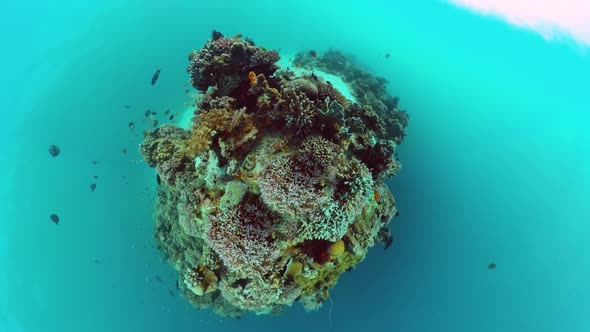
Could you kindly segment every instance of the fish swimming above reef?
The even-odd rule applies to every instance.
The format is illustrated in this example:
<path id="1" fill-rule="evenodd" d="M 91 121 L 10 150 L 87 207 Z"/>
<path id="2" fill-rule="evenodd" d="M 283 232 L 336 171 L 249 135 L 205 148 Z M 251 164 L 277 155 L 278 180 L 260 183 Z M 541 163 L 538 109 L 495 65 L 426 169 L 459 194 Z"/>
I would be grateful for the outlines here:
<path id="1" fill-rule="evenodd" d="M 155 85 L 158 79 L 160 74 L 161 68 L 158 68 L 154 74 L 153 75 L 151 80 L 151 84 L 152 86 Z"/>
<path id="2" fill-rule="evenodd" d="M 346 60 L 342 52 L 330 51 L 315 59 L 305 51 L 300 57 L 305 70 L 276 80 L 280 53 L 246 41 L 214 33 L 201 49 L 190 53 L 187 70 L 192 86 L 199 95 L 195 95 L 199 108 L 194 114 L 192 131 L 173 124 L 158 116 L 163 125 L 156 128 L 147 125 L 139 151 L 147 165 L 155 169 L 158 191 L 148 184 L 145 196 L 154 201 L 155 240 L 157 248 L 178 272 L 178 294 L 197 308 L 208 308 L 224 316 L 239 317 L 244 314 L 276 314 L 298 302 L 308 311 L 318 310 L 322 305 L 332 305 L 329 293 L 341 275 L 357 266 L 377 243 L 393 249 L 393 232 L 388 229 L 396 211 L 395 198 L 386 181 L 397 174 L 402 165 L 392 157 L 404 139 L 408 120 L 406 112 L 393 106 L 395 98 L 388 93 L 385 81 Z M 338 84 L 328 84 L 319 74 L 323 67 L 348 84 L 357 96 L 366 96 L 355 101 L 345 97 Z M 162 287 L 172 287 L 173 280 L 166 275 Z M 204 221 L 203 227 L 191 222 L 197 218 Z M 154 271 L 149 277 L 155 286 L 157 279 Z M 173 117 L 178 122 L 185 115 L 179 114 Z"/>
<path id="3" fill-rule="evenodd" d="M 56 214 L 51 214 L 50 216 L 50 220 L 57 225 L 59 224 L 60 220 L 58 215 Z"/>
<path id="4" fill-rule="evenodd" d="M 170 109 L 166 109 L 164 113 L 164 115 L 168 115 L 170 113 Z"/>
<path id="5" fill-rule="evenodd" d="M 60 153 L 60 148 L 56 145 L 50 145 L 48 149 L 49 152 L 52 157 L 55 157 L 59 155 Z"/>
<path id="6" fill-rule="evenodd" d="M 96 188 L 96 183 L 92 183 L 90 186 L 90 189 L 92 193 Z"/>
<path id="7" fill-rule="evenodd" d="M 129 122 L 128 126 L 131 131 L 133 131 L 135 126 L 134 122 Z"/>

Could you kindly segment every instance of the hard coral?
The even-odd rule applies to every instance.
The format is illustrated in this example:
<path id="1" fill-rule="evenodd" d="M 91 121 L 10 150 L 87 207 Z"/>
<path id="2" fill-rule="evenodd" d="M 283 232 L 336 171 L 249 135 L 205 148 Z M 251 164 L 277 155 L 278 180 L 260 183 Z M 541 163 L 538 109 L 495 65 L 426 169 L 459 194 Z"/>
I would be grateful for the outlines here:
<path id="1" fill-rule="evenodd" d="M 380 242 L 392 244 L 388 223 L 396 214 L 395 200 L 383 181 L 399 172 L 400 163 L 394 156 L 397 145 L 403 140 L 408 120 L 407 114 L 397 108 L 397 99 L 388 95 L 384 87 L 385 81 L 351 64 L 339 51 L 329 51 L 323 57 L 297 56 L 301 66 L 317 67 L 337 74 L 351 86 L 358 102 L 352 104 L 332 85 L 314 75 L 299 76 L 287 70 L 275 73 L 279 53 L 267 50 L 240 36 L 229 38 L 216 31 L 201 50 L 190 52 L 188 69 L 193 86 L 204 93 L 197 103 L 192 130 L 186 130 L 168 125 L 146 132 L 140 151 L 149 166 L 155 168 L 161 178 L 154 215 L 156 220 L 155 235 L 158 248 L 180 274 L 179 289 L 187 300 L 199 308 L 209 308 L 222 315 L 237 317 L 244 313 L 275 314 L 298 301 L 308 310 L 318 310 L 342 273 L 349 271 L 363 260 L 369 248 Z"/>
<path id="2" fill-rule="evenodd" d="M 199 51 L 192 53 L 190 57 L 191 61 L 187 69 L 191 79 L 191 83 L 194 88 L 205 93 L 209 87 L 216 87 L 219 90 L 224 92 L 219 95 L 230 95 L 239 86 L 239 82 L 248 77 L 248 72 L 254 72 L 269 76 L 273 74 L 278 67 L 274 64 L 280 59 L 277 51 L 269 51 L 242 40 L 234 38 L 222 37 L 207 42 Z"/>

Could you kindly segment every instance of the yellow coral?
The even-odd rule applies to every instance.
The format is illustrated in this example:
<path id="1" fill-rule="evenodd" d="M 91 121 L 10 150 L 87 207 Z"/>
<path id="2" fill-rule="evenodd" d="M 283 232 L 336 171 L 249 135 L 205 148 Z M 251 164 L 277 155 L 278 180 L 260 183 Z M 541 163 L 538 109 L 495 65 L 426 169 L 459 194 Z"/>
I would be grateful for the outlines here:
<path id="1" fill-rule="evenodd" d="M 284 276 L 288 278 L 293 279 L 301 274 L 303 270 L 303 265 L 300 261 L 291 260 L 288 265 L 286 271 L 285 270 Z"/>
<path id="2" fill-rule="evenodd" d="M 335 256 L 341 255 L 345 250 L 345 246 L 343 241 L 341 240 L 334 243 L 329 247 L 329 251 L 330 255 Z"/>

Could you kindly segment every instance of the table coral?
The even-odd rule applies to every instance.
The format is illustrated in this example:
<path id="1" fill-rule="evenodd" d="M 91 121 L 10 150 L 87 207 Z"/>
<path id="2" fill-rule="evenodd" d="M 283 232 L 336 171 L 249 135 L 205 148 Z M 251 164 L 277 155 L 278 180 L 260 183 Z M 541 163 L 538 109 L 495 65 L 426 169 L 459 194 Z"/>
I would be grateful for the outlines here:
<path id="1" fill-rule="evenodd" d="M 337 73 L 350 84 L 357 97 L 357 102 L 349 101 L 332 85 L 312 75 L 298 76 L 286 70 L 277 71 L 278 54 L 239 36 L 229 38 L 214 30 L 212 37 L 200 50 L 190 52 L 188 70 L 193 87 L 202 92 L 190 131 L 168 125 L 145 132 L 140 151 L 149 166 L 154 167 L 162 179 L 155 208 L 155 236 L 158 247 L 179 273 L 179 287 L 185 298 L 198 308 L 209 308 L 222 315 L 237 317 L 245 313 L 275 314 L 299 301 L 307 310 L 317 310 L 326 299 L 329 289 L 335 286 L 340 275 L 350 270 L 363 260 L 370 247 L 387 239 L 388 227 L 397 210 L 393 196 L 383 182 L 400 171 L 400 163 L 394 156 L 397 145 L 403 141 L 408 120 L 407 114 L 398 109 L 398 99 L 387 94 L 384 81 L 350 64 L 341 52 L 331 51 L 321 57 L 310 59 L 298 56 L 302 66 L 316 66 Z"/>

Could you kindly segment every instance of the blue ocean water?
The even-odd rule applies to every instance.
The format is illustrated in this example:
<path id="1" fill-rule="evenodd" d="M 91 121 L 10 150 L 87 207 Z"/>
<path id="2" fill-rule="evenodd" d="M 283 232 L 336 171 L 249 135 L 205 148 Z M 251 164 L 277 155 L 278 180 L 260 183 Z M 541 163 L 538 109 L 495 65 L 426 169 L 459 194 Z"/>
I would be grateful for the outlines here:
<path id="1" fill-rule="evenodd" d="M 0 331 L 236 331 L 340 331 L 375 330 L 412 331 L 590 331 L 590 267 L 588 239 L 590 235 L 590 150 L 588 84 L 590 61 L 583 48 L 570 41 L 547 42 L 537 34 L 439 2 L 341 1 L 209 1 L 59 1 L 51 3 L 30 0 L 0 3 L 0 29 L 3 41 L 0 99 L 2 152 L 0 198 Z M 202 46 L 213 29 L 252 37 L 257 43 L 289 55 L 305 49 L 342 49 L 375 73 L 388 79 L 391 93 L 401 97 L 400 106 L 411 114 L 407 138 L 398 149 L 403 171 L 389 182 L 402 215 L 391 227 L 396 240 L 388 252 L 376 246 L 354 272 L 343 275 L 331 294 L 333 306 L 308 314 L 298 305 L 279 316 L 245 316 L 240 320 L 220 318 L 211 312 L 195 310 L 179 296 L 170 296 L 177 275 L 154 248 L 152 210 L 156 173 L 142 162 L 138 150 L 144 109 L 183 111 L 188 51 Z M 49 144 L 59 144 L 61 155 L 53 159 L 46 151 Z M 156 87 L 149 84 L 151 75 L 158 66 L 163 70 Z M 61 215 L 58 227 L 47 219 L 51 212 Z M 137 122 L 135 134 L 129 132 L 128 121 Z M 494 271 L 486 267 L 491 261 L 498 263 Z M 93 193 L 88 188 L 94 181 L 98 187 Z"/>

